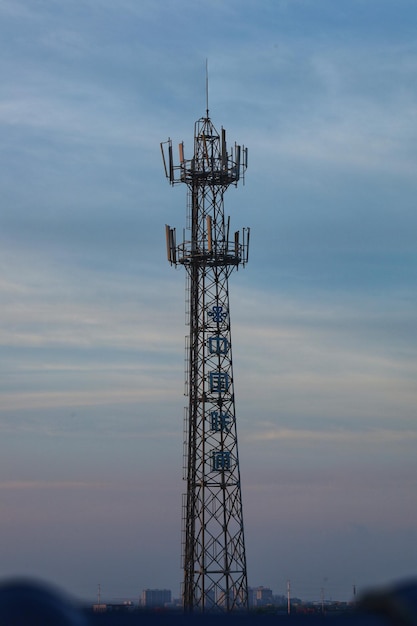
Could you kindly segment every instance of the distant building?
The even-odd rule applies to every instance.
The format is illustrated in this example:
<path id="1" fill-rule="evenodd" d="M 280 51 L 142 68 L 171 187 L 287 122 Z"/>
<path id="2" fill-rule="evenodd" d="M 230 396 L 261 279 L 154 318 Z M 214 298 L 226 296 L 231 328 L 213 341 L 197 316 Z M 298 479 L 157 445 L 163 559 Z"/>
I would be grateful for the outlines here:
<path id="1" fill-rule="evenodd" d="M 283 606 L 287 607 L 288 605 L 288 597 L 282 594 L 279 594 L 275 595 L 274 593 L 273 598 L 273 604 L 276 606 Z"/>
<path id="2" fill-rule="evenodd" d="M 163 607 L 167 604 L 171 604 L 171 590 L 163 589 L 144 589 L 142 593 L 141 600 L 141 606 L 148 608 L 154 608 Z"/>
<path id="3" fill-rule="evenodd" d="M 215 602 L 215 590 L 213 589 L 206 593 L 206 607 L 209 609 L 215 606 L 221 607 L 227 609 L 227 607 L 232 605 L 233 602 L 235 602 L 236 608 L 246 608 L 246 599 L 244 594 L 244 590 L 241 590 L 240 594 L 233 596 L 231 592 L 229 595 L 229 604 L 227 601 L 227 597 L 226 593 L 219 594 L 217 598 L 217 602 Z"/>
<path id="4" fill-rule="evenodd" d="M 96 603 L 92 605 L 92 609 L 94 613 L 117 612 L 127 612 L 132 611 L 134 607 L 132 601 L 126 601 L 122 603 Z"/>
<path id="5" fill-rule="evenodd" d="M 261 607 L 273 604 L 273 599 L 274 601 L 272 590 L 262 586 L 257 587 L 249 589 L 249 607 Z"/>

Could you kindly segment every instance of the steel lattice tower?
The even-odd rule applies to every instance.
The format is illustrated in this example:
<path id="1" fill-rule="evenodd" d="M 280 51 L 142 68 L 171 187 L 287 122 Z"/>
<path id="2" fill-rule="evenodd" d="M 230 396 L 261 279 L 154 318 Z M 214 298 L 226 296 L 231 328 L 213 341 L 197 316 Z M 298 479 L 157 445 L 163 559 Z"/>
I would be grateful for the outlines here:
<path id="1" fill-rule="evenodd" d="M 191 159 L 184 158 L 184 143 L 179 144 L 179 165 L 174 164 L 171 139 L 161 144 L 165 173 L 171 184 L 185 183 L 187 187 L 187 220 L 182 243 L 176 244 L 176 229 L 166 226 L 167 252 L 169 263 L 183 265 L 186 270 L 186 322 L 189 326 L 189 335 L 186 339 L 186 390 L 189 400 L 185 410 L 184 477 L 187 483 L 187 491 L 183 498 L 183 609 L 190 611 L 229 611 L 248 608 L 248 596 L 246 563 L 236 422 L 228 280 L 233 270 L 248 261 L 249 228 L 229 234 L 230 218 L 224 219 L 224 193 L 231 184 L 236 186 L 247 168 L 247 150 L 235 144 L 234 149 L 227 151 L 225 129 L 219 135 L 211 121 L 207 110 L 206 116 L 195 123 L 194 154 Z"/>

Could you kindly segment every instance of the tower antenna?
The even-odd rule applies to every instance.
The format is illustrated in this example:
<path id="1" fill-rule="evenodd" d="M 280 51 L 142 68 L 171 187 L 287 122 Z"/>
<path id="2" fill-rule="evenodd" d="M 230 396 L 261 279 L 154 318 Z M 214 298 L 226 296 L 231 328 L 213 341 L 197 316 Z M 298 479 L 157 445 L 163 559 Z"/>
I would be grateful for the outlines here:
<path id="1" fill-rule="evenodd" d="M 248 608 L 248 591 L 236 422 L 228 278 L 234 270 L 248 262 L 249 228 L 229 234 L 229 219 L 225 218 L 224 195 L 229 186 L 236 186 L 244 174 L 247 164 L 246 149 L 236 145 L 231 149 L 227 149 L 225 128 L 218 132 L 208 116 L 207 101 L 207 117 L 200 118 L 195 124 L 193 157 L 186 158 L 183 143 L 179 143 L 179 165 L 173 163 L 171 139 L 161 145 L 167 177 L 171 184 L 184 183 L 187 187 L 186 227 L 181 243 L 176 242 L 176 229 L 166 225 L 167 258 L 171 265 L 182 265 L 186 271 L 186 319 L 190 330 L 186 340 L 185 394 L 188 398 L 184 422 L 184 476 L 186 491 L 183 497 L 183 604 L 186 611 L 211 612 L 234 611 Z M 206 65 L 206 97 L 208 101 L 208 73 Z"/>

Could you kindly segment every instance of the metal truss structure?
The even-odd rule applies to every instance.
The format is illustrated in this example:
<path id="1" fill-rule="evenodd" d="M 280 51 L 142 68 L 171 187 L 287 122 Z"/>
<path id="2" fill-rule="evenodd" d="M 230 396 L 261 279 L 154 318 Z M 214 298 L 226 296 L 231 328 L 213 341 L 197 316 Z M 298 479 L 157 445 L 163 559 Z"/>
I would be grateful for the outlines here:
<path id="1" fill-rule="evenodd" d="M 183 603 L 186 611 L 230 611 L 248 608 L 247 576 L 236 422 L 228 280 L 233 270 L 248 261 L 249 229 L 244 228 L 230 236 L 230 218 L 224 219 L 224 193 L 231 184 L 236 186 L 247 168 L 247 149 L 235 144 L 234 149 L 227 151 L 225 129 L 218 134 L 208 114 L 195 123 L 194 154 L 191 159 L 185 159 L 183 142 L 179 146 L 179 165 L 174 165 L 171 139 L 161 144 L 165 173 L 171 184 L 183 183 L 187 185 L 187 220 L 182 242 L 177 245 L 175 229 L 166 225 L 167 256 L 171 264 L 184 266 L 186 270 L 187 321 L 190 335 L 186 338 L 186 393 L 189 399 L 185 412 L 184 475 L 188 489 L 183 498 Z"/>

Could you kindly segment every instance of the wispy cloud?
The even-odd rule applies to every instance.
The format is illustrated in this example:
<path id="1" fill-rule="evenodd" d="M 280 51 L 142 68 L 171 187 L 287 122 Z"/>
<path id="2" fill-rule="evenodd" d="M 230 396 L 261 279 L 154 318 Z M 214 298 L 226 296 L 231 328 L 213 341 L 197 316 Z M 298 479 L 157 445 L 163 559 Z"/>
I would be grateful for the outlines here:
<path id="1" fill-rule="evenodd" d="M 417 430 L 413 430 L 376 428 L 368 430 L 357 430 L 353 429 L 345 430 L 317 430 L 319 429 L 309 430 L 282 428 L 271 425 L 269 427 L 260 425 L 256 432 L 245 435 L 244 440 L 248 442 L 264 442 L 279 441 L 283 443 L 292 441 L 303 444 L 322 443 L 346 444 L 371 446 L 377 446 L 388 443 L 397 443 L 414 441 L 417 440 Z"/>
<path id="2" fill-rule="evenodd" d="M 109 486 L 106 482 L 86 481 L 74 481 L 66 480 L 62 481 L 46 480 L 11 480 L 7 481 L 0 481 L 0 490 L 6 490 L 10 491 L 23 490 L 33 491 L 40 490 L 48 490 L 99 489 L 105 489 Z"/>
<path id="3" fill-rule="evenodd" d="M 50 390 L 43 392 L 26 393 L 19 392 L 2 394 L 2 405 L 1 412 L 32 409 L 34 410 L 58 407 L 64 407 L 68 409 L 76 407 L 106 406 L 120 404 L 137 404 L 148 402 L 158 396 L 160 402 L 174 398 L 175 387 L 168 388 L 164 385 L 153 387 L 145 387 L 139 377 L 135 377 L 136 386 L 140 387 L 136 390 L 122 388 L 118 389 L 113 377 L 113 389 L 107 390 L 100 389 L 87 391 L 57 391 Z M 148 379 L 148 383 L 152 384 L 152 379 Z"/>

